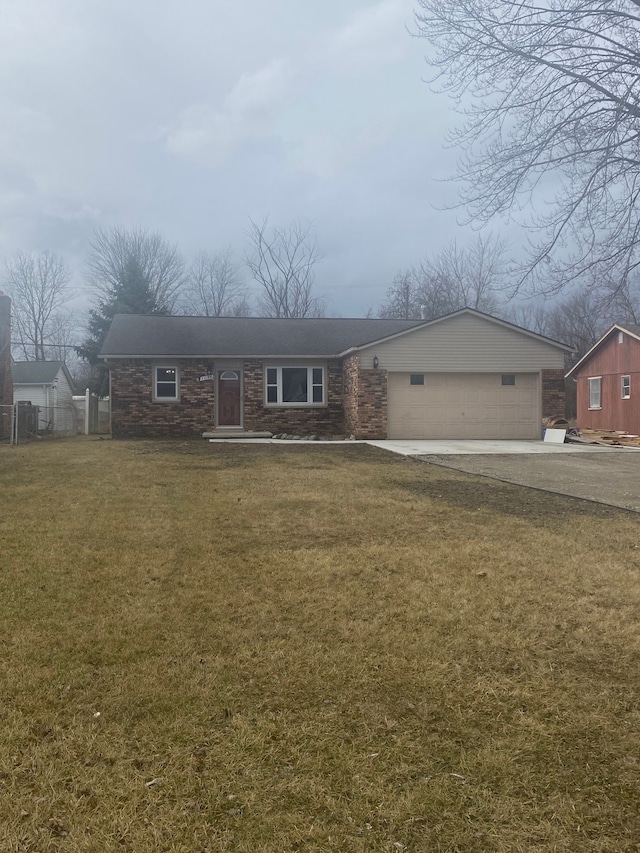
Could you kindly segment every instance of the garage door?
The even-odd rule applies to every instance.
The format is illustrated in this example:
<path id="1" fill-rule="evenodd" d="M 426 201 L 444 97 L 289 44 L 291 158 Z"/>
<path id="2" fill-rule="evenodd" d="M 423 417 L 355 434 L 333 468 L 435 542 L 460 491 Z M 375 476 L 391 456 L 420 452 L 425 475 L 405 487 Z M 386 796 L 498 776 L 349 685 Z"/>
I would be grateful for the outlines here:
<path id="1" fill-rule="evenodd" d="M 541 432 L 538 402 L 539 395 L 537 374 L 460 374 L 432 373 L 416 374 L 391 372 L 388 376 L 388 438 L 408 439 L 538 439 Z"/>

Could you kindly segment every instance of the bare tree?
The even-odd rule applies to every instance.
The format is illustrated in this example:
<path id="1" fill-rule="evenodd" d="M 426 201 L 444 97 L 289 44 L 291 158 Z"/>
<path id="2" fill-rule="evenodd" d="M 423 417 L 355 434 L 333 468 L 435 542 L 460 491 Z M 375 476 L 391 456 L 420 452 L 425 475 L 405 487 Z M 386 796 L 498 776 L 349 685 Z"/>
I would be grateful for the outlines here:
<path id="1" fill-rule="evenodd" d="M 433 319 L 468 306 L 487 313 L 495 313 L 501 310 L 498 294 L 505 288 L 508 265 L 506 258 L 506 243 L 501 239 L 490 235 L 478 237 L 469 247 L 460 248 L 455 241 L 431 257 L 426 258 L 418 266 L 397 275 L 379 311 L 380 317 L 415 318 Z"/>
<path id="2" fill-rule="evenodd" d="M 189 269 L 185 297 L 185 308 L 190 312 L 200 316 L 214 317 L 227 316 L 250 316 L 250 304 L 246 287 L 242 281 L 230 246 L 218 252 L 203 252 L 196 256 Z"/>
<path id="3" fill-rule="evenodd" d="M 6 261 L 6 286 L 13 300 L 13 336 L 18 357 L 27 360 L 44 360 L 57 357 L 65 348 L 65 344 L 70 344 L 73 321 L 71 313 L 65 308 L 71 293 L 70 284 L 71 276 L 62 258 L 50 252 L 44 251 L 39 253 L 20 253 Z"/>
<path id="4" fill-rule="evenodd" d="M 541 335 L 551 337 L 551 323 L 549 306 L 544 302 L 536 302 L 528 301 L 527 303 L 510 306 L 509 310 L 505 312 L 505 319 L 523 328 Z"/>
<path id="5" fill-rule="evenodd" d="M 498 292 L 504 289 L 508 267 L 506 256 L 507 245 L 505 241 L 492 235 L 480 236 L 469 247 L 461 248 L 455 241 L 421 264 L 417 273 L 419 297 L 424 305 L 431 306 L 430 313 L 435 316 L 465 307 L 494 314 L 498 309 Z"/>
<path id="6" fill-rule="evenodd" d="M 114 227 L 107 230 L 97 229 L 91 243 L 87 259 L 88 272 L 100 299 L 110 301 L 114 293 L 128 288 L 133 277 L 140 283 L 157 309 L 169 313 L 175 308 L 185 280 L 185 269 L 184 260 L 177 246 L 169 243 L 158 233 L 150 232 L 142 228 L 126 229 Z"/>
<path id="7" fill-rule="evenodd" d="M 549 292 L 558 292 L 567 284 L 581 279 L 589 271 L 622 285 L 630 271 L 640 263 L 640 97 L 640 0 L 553 0 L 544 3 L 521 0 L 418 0 L 422 12 L 416 15 L 418 34 L 436 46 L 429 59 L 438 70 L 433 82 L 454 96 L 466 119 L 449 140 L 463 148 L 458 175 L 464 186 L 462 200 L 472 217 L 485 223 L 498 213 L 543 210 L 542 216 L 526 215 L 526 221 L 542 229 L 540 241 L 533 249 L 516 282 L 516 289 L 527 281 Z"/>
<path id="8" fill-rule="evenodd" d="M 251 220 L 248 235 L 252 248 L 245 261 L 261 289 L 260 306 L 266 316 L 285 318 L 298 318 L 322 316 L 323 312 L 322 300 L 314 295 L 315 268 L 321 259 L 316 240 L 309 225 L 297 221 L 286 227 L 270 227 L 266 217 L 260 224 Z"/>
<path id="9" fill-rule="evenodd" d="M 586 353 L 599 339 L 615 321 L 604 310 L 597 293 L 588 285 L 584 285 L 549 310 L 548 335 L 553 338 L 574 347 L 576 351 L 572 358 L 576 360 Z"/>
<path id="10" fill-rule="evenodd" d="M 406 270 L 397 273 L 391 286 L 386 293 L 385 301 L 378 310 L 378 316 L 382 318 L 409 319 L 421 318 L 421 309 L 414 270 Z"/>

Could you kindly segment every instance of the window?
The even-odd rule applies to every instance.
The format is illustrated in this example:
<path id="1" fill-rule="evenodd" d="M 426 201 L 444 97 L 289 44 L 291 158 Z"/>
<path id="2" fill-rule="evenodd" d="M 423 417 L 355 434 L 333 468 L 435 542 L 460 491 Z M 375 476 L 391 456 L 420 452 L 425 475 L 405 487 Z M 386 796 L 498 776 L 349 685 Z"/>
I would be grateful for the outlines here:
<path id="1" fill-rule="evenodd" d="M 623 375 L 621 378 L 621 393 L 622 399 L 630 399 L 630 379 L 631 379 L 630 375 Z"/>
<path id="2" fill-rule="evenodd" d="M 502 386 L 515 386 L 516 382 L 516 378 L 514 374 L 502 374 L 501 378 L 501 382 Z"/>
<path id="3" fill-rule="evenodd" d="M 624 342 L 624 335 L 622 331 L 619 331 L 618 334 L 618 343 L 620 344 Z"/>
<path id="4" fill-rule="evenodd" d="M 424 374 L 410 374 L 410 385 L 419 386 L 424 386 Z"/>
<path id="5" fill-rule="evenodd" d="M 589 409 L 601 409 L 601 377 L 592 377 L 588 379 L 589 395 Z"/>
<path id="6" fill-rule="evenodd" d="M 154 366 L 154 399 L 157 401 L 175 401 L 179 400 L 179 379 L 178 368 L 174 366 Z"/>
<path id="7" fill-rule="evenodd" d="M 303 366 L 299 367 L 267 367 L 265 374 L 266 403 L 273 405 L 324 405 L 325 401 L 324 382 L 324 367 Z"/>

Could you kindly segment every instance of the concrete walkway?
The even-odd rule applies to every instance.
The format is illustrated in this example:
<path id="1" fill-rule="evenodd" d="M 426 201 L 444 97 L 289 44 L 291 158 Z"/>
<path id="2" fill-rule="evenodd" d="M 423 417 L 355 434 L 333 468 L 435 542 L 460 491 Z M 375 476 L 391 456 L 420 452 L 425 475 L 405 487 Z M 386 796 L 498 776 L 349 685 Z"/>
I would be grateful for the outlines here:
<path id="1" fill-rule="evenodd" d="M 635 451 L 640 449 L 574 444 L 557 444 L 540 441 L 498 440 L 381 440 L 366 442 L 373 446 L 406 456 L 426 456 L 492 454 L 537 454 L 604 453 Z"/>

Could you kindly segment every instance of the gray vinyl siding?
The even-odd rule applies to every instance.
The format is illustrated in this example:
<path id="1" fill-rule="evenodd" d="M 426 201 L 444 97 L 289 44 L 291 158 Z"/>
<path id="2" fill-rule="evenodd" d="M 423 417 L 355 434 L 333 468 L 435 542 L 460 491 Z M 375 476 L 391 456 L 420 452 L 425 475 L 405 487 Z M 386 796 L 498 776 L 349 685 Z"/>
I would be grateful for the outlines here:
<path id="1" fill-rule="evenodd" d="M 388 371 L 471 372 L 496 372 L 537 371 L 544 368 L 564 368 L 564 350 L 558 346 L 487 319 L 467 314 L 463 314 L 406 333 L 390 340 L 366 347 L 359 352 L 362 368 L 373 368 L 373 357 L 377 356 L 380 368 Z"/>

